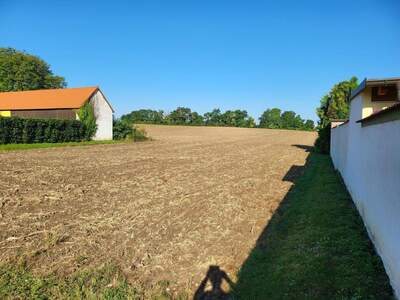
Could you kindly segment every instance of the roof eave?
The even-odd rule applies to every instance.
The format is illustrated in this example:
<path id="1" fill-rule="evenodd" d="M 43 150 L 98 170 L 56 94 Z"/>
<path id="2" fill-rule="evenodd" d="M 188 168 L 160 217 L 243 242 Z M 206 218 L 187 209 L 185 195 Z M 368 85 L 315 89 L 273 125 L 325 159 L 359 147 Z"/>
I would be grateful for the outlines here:
<path id="1" fill-rule="evenodd" d="M 106 96 L 104 94 L 100 89 L 99 86 L 97 89 L 102 95 L 105 100 L 111 109 L 114 114 L 115 112 L 111 104 L 108 100 Z"/>
<path id="2" fill-rule="evenodd" d="M 366 88 L 367 84 L 367 79 L 365 78 L 357 87 L 356 89 L 352 90 L 350 95 L 349 100 L 350 101 L 356 97 L 358 95 Z"/>
<path id="3" fill-rule="evenodd" d="M 360 94 L 362 92 L 368 87 L 385 85 L 390 84 L 399 84 L 400 82 L 400 77 L 393 77 L 395 78 L 377 79 L 369 79 L 365 78 L 359 85 L 356 89 L 352 90 L 350 95 L 349 100 L 350 101 Z"/>

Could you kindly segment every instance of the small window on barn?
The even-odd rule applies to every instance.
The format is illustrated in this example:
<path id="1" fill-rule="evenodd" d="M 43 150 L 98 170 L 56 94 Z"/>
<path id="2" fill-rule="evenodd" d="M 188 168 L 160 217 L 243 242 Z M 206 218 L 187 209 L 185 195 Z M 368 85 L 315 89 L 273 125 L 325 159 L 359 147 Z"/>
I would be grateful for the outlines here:
<path id="1" fill-rule="evenodd" d="M 386 85 L 384 86 L 372 87 L 372 91 L 371 100 L 374 101 L 399 101 L 398 93 L 396 85 Z"/>

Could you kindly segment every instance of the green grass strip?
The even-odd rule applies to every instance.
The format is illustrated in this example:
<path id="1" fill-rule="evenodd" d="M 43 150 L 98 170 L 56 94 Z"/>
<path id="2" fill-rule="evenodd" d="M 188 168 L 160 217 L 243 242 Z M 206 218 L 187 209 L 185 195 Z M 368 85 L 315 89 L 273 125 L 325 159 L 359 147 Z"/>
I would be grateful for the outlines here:
<path id="1" fill-rule="evenodd" d="M 309 157 L 304 175 L 298 178 L 278 210 L 260 236 L 254 248 L 240 270 L 234 293 L 237 299 L 392 299 L 392 291 L 381 261 L 375 252 L 362 221 L 339 175 L 334 170 L 329 156 L 312 153 Z"/>
<path id="2" fill-rule="evenodd" d="M 0 145 L 0 151 L 23 150 L 35 149 L 40 148 L 48 148 L 63 147 L 86 146 L 104 144 L 111 144 L 126 143 L 129 141 L 123 140 L 105 140 L 101 141 L 88 141 L 76 142 L 54 143 L 44 143 L 22 144 L 6 144 Z"/>
<path id="3" fill-rule="evenodd" d="M 77 272 L 72 276 L 62 279 L 57 278 L 53 276 L 41 277 L 35 276 L 22 267 L 1 266 L 0 271 L 0 298 L 3 299 L 140 299 L 138 290 L 128 284 L 121 272 L 114 266 L 109 265 L 95 270 L 88 270 Z"/>

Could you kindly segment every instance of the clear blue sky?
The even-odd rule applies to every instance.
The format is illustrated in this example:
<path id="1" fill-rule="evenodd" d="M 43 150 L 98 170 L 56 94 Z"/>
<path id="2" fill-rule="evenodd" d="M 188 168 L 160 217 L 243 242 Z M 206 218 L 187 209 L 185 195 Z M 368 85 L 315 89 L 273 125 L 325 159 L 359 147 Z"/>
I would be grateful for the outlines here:
<path id="1" fill-rule="evenodd" d="M 320 98 L 335 82 L 346 79 L 354 75 L 360 78 L 400 76 L 400 0 L 278 1 L 237 1 L 231 0 L 171 1 L 24 1 L 0 0 L 0 46 L 9 46 L 38 55 L 51 64 L 54 73 L 65 77 L 69 87 L 99 85 L 113 104 L 118 116 L 138 108 L 151 108 L 169 111 L 178 106 L 187 106 L 201 113 L 208 111 L 216 107 L 223 109 L 245 109 L 256 118 L 267 108 L 278 107 L 284 110 L 294 110 L 305 118 L 316 119 L 315 110 Z"/>

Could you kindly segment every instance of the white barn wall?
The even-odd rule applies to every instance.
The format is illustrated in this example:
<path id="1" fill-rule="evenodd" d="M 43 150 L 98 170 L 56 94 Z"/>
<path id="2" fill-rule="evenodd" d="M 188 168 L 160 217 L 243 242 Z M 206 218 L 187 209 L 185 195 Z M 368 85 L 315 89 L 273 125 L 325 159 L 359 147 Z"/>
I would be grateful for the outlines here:
<path id="1" fill-rule="evenodd" d="M 362 106 L 365 100 L 361 93 L 351 101 L 350 120 L 348 124 L 331 129 L 331 154 L 334 165 L 339 170 L 350 193 L 362 217 L 372 241 L 381 257 L 398 299 L 400 295 L 400 154 L 400 120 L 361 127 L 361 123 L 355 123 L 362 118 Z"/>
<path id="2" fill-rule="evenodd" d="M 112 109 L 106 100 L 103 94 L 98 90 L 92 97 L 89 102 L 93 105 L 94 113 L 96 117 L 97 129 L 95 136 L 92 138 L 95 140 L 113 140 L 113 113 Z"/>

